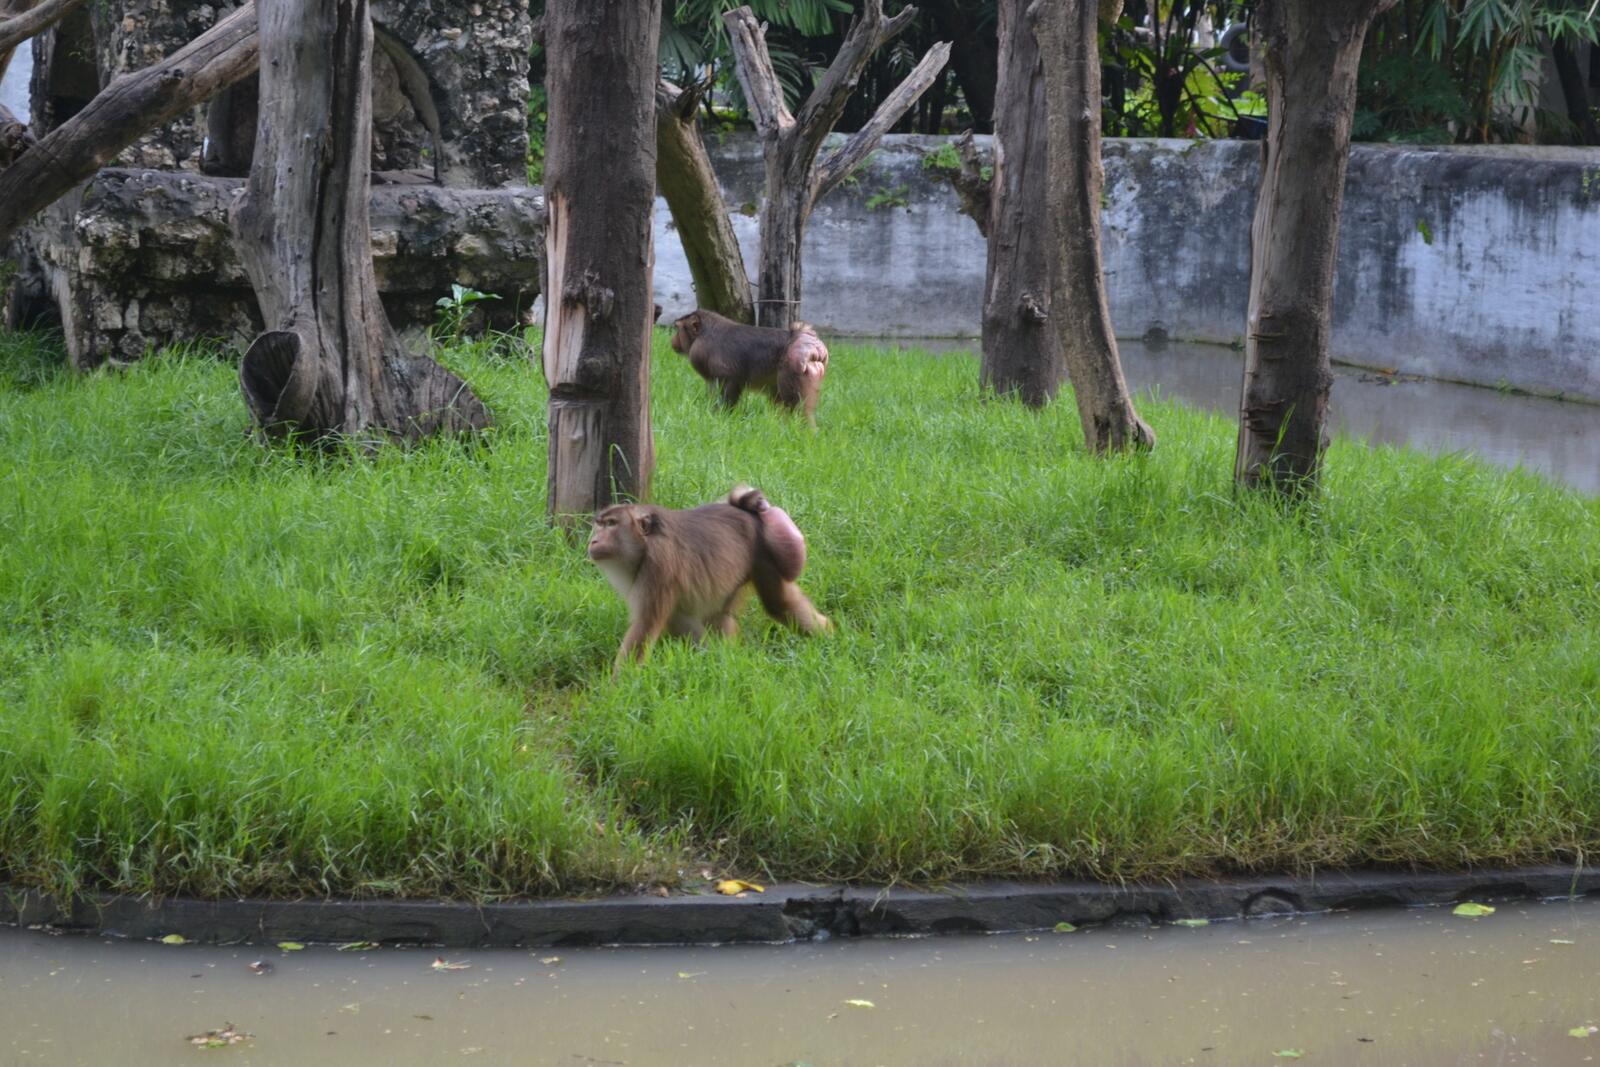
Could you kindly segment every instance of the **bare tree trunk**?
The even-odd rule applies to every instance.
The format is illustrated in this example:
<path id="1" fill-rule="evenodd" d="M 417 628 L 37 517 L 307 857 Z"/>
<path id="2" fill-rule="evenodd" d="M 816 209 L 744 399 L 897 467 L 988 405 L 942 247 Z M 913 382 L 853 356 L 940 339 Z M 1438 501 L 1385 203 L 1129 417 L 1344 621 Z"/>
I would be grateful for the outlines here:
<path id="1" fill-rule="evenodd" d="M 705 86 L 692 86 L 686 91 L 663 79 L 657 86 L 657 184 L 666 199 L 692 275 L 698 307 L 713 310 L 734 321 L 744 323 L 754 322 L 750 287 L 742 256 L 715 174 L 699 132 L 696 111 Z"/>
<path id="2" fill-rule="evenodd" d="M 651 221 L 656 175 L 656 62 L 661 0 L 550 0 L 545 22 L 549 127 L 545 179 L 548 212 L 546 308 L 543 367 L 550 388 L 548 510 L 553 520 L 564 523 L 623 499 L 648 499 L 654 456 L 649 409 L 650 331 L 653 318 Z"/>
<path id="3" fill-rule="evenodd" d="M 725 13 L 741 83 L 762 141 L 766 168 L 766 201 L 762 208 L 756 315 L 758 325 L 788 328 L 796 318 L 802 293 L 801 249 L 805 225 L 814 204 L 846 178 L 933 82 L 948 60 L 950 43 L 937 43 L 898 87 L 883 102 L 869 121 L 840 147 L 818 162 L 822 142 L 837 122 L 856 83 L 875 51 L 897 34 L 916 16 L 916 8 L 908 6 L 892 18 L 884 17 L 882 0 L 865 0 L 835 58 L 795 117 L 788 111 L 765 44 L 764 29 L 747 6 Z"/>
<path id="4" fill-rule="evenodd" d="M 1088 448 L 1095 453 L 1154 447 L 1154 431 L 1138 417 L 1122 371 L 1105 289 L 1101 249 L 1101 196 L 1104 182 L 1101 162 L 1100 73 L 1097 28 L 1099 4 L 1094 0 L 1035 0 L 1029 11 L 1041 53 L 1058 58 L 1044 65 L 1047 124 L 1053 134 L 1047 138 L 1048 177 L 1045 182 L 1046 231 L 1051 245 L 1048 326 L 1065 358 Z"/>
<path id="5" fill-rule="evenodd" d="M 248 409 L 266 433 L 379 435 L 413 439 L 438 432 L 477 430 L 489 424 L 489 413 L 460 379 L 431 360 L 406 353 L 381 308 L 373 267 L 369 226 L 372 32 L 367 0 L 273 0 L 262 16 L 260 104 L 255 165 L 233 218 L 241 261 L 255 289 L 268 330 L 251 345 L 241 364 L 240 379 Z"/>
<path id="6" fill-rule="evenodd" d="M 1332 381 L 1329 356 L 1332 292 L 1340 214 L 1356 95 L 1357 70 L 1367 27 L 1395 0 L 1263 0 L 1256 13 L 1256 43 L 1264 51 L 1268 113 L 1261 186 L 1252 228 L 1251 284 L 1235 480 L 1247 486 L 1266 485 L 1286 495 L 1298 495 L 1314 485 L 1325 444 L 1325 417 Z"/>
<path id="7" fill-rule="evenodd" d="M 1065 376 L 1066 366 L 1057 331 L 1049 327 L 1051 270 L 1055 249 L 1046 224 L 1049 129 L 1044 72 L 1037 41 L 1024 15 L 1028 0 L 999 0 L 1000 61 L 993 146 L 993 169 L 987 225 L 988 247 L 982 329 L 981 384 L 999 395 L 1013 394 L 1029 406 L 1041 406 L 1056 395 Z"/>
<path id="8" fill-rule="evenodd" d="M 51 132 L 0 174 L 0 246 L 5 246 L 20 225 L 102 167 L 147 130 L 169 120 L 257 70 L 258 50 L 256 9 L 248 2 L 189 44 L 158 63 L 123 76 L 99 93 L 84 109 Z"/>

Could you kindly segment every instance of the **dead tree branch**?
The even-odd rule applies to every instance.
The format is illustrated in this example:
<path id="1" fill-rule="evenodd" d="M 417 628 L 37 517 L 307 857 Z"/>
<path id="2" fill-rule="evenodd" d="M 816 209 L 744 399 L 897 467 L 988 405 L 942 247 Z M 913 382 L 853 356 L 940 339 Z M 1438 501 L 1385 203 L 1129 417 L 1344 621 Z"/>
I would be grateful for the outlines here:
<path id="1" fill-rule="evenodd" d="M 259 53 L 255 4 L 247 3 L 164 61 L 118 78 L 77 114 L 44 137 L 0 174 L 0 247 L 7 243 L 20 225 L 108 163 L 146 131 L 169 120 L 257 70 Z"/>
<path id="2" fill-rule="evenodd" d="M 882 0 L 865 0 L 834 60 L 795 115 L 786 108 L 760 23 L 747 5 L 723 14 L 735 55 L 738 75 L 764 148 L 767 196 L 762 212 L 757 323 L 787 328 L 797 313 L 801 292 L 800 249 L 804 226 L 816 201 L 844 180 L 939 75 L 948 59 L 950 44 L 937 43 L 911 73 L 882 104 L 869 122 L 817 166 L 817 157 L 822 144 L 842 114 L 851 93 L 874 52 L 901 31 L 916 15 L 916 8 L 908 6 L 892 18 L 885 17 Z"/>
<path id="3" fill-rule="evenodd" d="M 47 29 L 82 5 L 86 0 L 44 0 L 36 6 L 26 7 L 21 12 L 0 22 L 0 55 L 8 55 L 15 47 Z"/>

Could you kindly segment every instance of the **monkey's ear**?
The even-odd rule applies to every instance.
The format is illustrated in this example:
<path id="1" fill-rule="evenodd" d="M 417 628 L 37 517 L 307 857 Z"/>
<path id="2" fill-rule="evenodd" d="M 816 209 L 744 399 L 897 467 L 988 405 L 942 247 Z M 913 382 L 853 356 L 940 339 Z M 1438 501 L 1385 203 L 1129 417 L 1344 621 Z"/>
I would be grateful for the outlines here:
<path id="1" fill-rule="evenodd" d="M 660 516 L 653 513 L 646 513 L 639 518 L 641 532 L 647 536 L 659 533 L 662 527 Z"/>

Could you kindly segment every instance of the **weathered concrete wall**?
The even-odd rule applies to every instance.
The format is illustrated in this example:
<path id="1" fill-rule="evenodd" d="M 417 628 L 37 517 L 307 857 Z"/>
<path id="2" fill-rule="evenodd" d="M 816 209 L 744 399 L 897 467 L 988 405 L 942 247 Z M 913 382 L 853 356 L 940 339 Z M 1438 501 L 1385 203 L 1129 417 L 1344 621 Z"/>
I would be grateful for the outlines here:
<path id="1" fill-rule="evenodd" d="M 239 263 L 226 218 L 245 182 L 178 171 L 110 168 L 46 210 L 39 221 L 22 232 L 17 243 L 31 305 L 53 305 L 60 317 L 70 359 L 81 368 L 142 357 L 147 348 L 184 340 L 217 339 L 247 342 L 262 330 L 258 304 Z M 426 185 L 379 185 L 372 190 L 371 219 L 374 264 L 385 309 L 397 329 L 425 327 L 438 319 L 435 302 L 457 282 L 498 294 L 503 299 L 476 305 L 492 326 L 509 328 L 517 324 L 541 286 L 544 213 L 542 192 L 530 188 L 455 189 Z"/>
<path id="2" fill-rule="evenodd" d="M 1351 156 L 1335 296 L 1334 357 L 1341 362 L 1600 401 L 1600 149 L 1402 148 L 1358 145 Z M 1113 320 L 1122 337 L 1150 334 L 1227 343 L 1243 339 L 1247 301 L 1249 231 L 1258 178 L 1259 146 L 1252 142 L 1106 140 L 1104 242 Z M 804 318 L 831 332 L 883 336 L 974 336 L 979 332 L 985 249 L 973 223 L 957 213 L 956 196 L 922 167 L 920 150 L 938 146 L 939 138 L 890 137 L 849 184 L 819 204 L 806 234 Z M 753 265 L 757 237 L 754 207 L 764 182 L 757 144 L 737 135 L 711 147 L 747 261 Z M 663 201 L 657 203 L 657 299 L 669 315 L 693 307 L 692 286 Z"/>

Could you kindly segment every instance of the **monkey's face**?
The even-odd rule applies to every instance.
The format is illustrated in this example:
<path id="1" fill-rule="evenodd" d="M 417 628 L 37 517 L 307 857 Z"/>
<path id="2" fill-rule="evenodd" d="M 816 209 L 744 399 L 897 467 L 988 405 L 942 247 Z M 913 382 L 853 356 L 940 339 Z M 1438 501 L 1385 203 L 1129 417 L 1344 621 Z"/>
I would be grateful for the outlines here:
<path id="1" fill-rule="evenodd" d="M 588 545 L 589 558 L 598 563 L 616 561 L 635 567 L 642 560 L 645 550 L 645 538 L 654 526 L 654 517 L 643 509 L 628 505 L 615 505 L 604 510 L 597 515 Z"/>
<path id="2" fill-rule="evenodd" d="M 671 347 L 680 354 L 687 355 L 694 341 L 698 337 L 701 325 L 698 313 L 692 313 L 676 320 L 674 324 L 674 330 L 671 341 Z"/>

